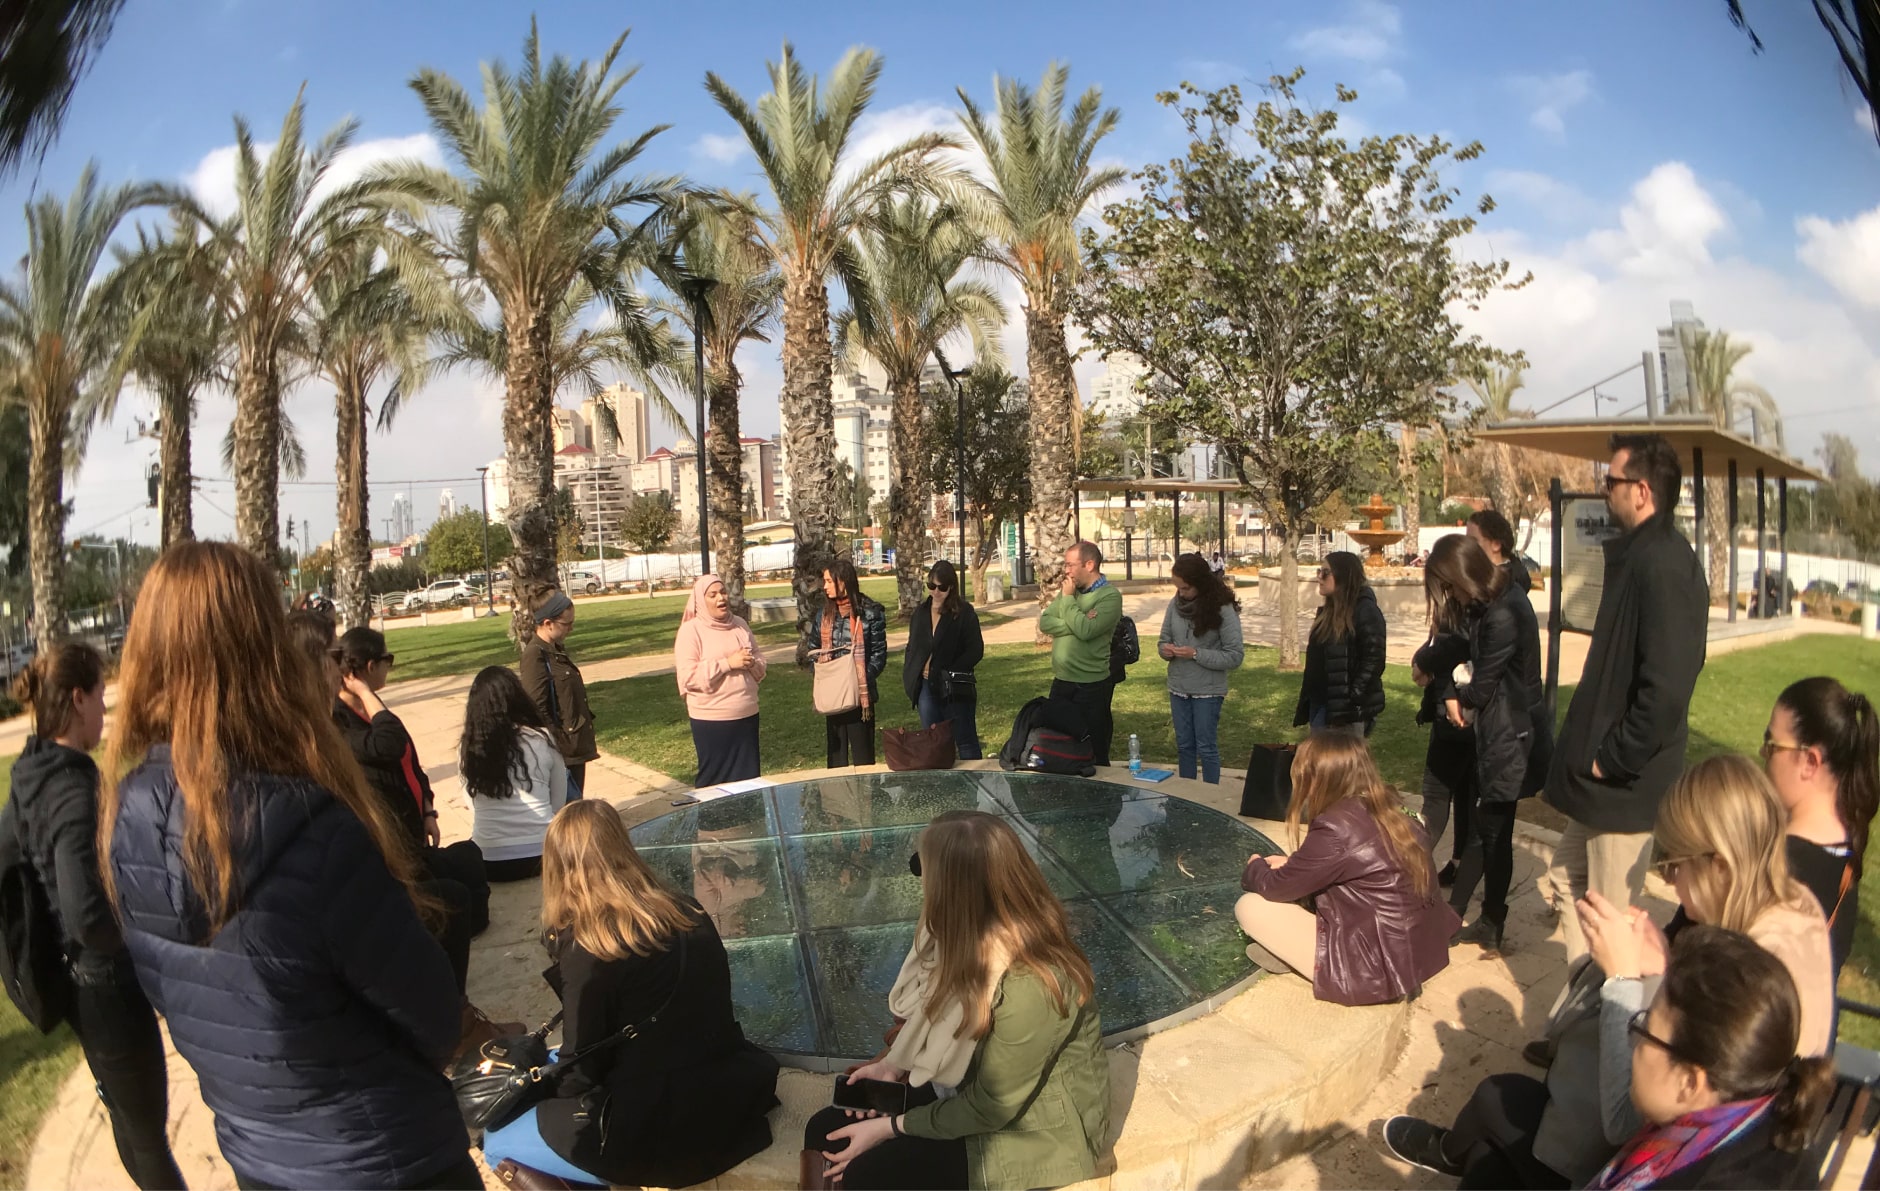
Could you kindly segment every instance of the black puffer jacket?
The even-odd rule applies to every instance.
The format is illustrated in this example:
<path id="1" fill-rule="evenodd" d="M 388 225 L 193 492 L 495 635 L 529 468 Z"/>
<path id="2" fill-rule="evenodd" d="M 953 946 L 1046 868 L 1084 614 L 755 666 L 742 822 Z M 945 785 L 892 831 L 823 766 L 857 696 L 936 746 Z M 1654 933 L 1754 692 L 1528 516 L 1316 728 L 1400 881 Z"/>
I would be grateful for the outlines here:
<path id="1" fill-rule="evenodd" d="M 938 628 L 934 628 L 931 596 L 917 607 L 910 620 L 908 641 L 904 651 L 903 688 L 911 703 L 918 705 L 923 669 L 931 666 L 931 672 L 973 672 L 984 656 L 983 636 L 976 612 L 970 604 L 961 600 L 957 614 L 940 616 Z"/>
<path id="2" fill-rule="evenodd" d="M 1475 753 L 1478 796 L 1482 801 L 1496 803 L 1515 801 L 1540 791 L 1552 755 L 1552 730 L 1545 711 L 1537 621 L 1524 589 L 1511 582 L 1494 602 L 1470 608 L 1470 682 L 1456 686 L 1454 694 L 1461 706 L 1474 712 Z"/>
<path id="3" fill-rule="evenodd" d="M 1448 719 L 1443 706 L 1446 699 L 1454 696 L 1455 686 L 1453 675 L 1456 667 L 1469 660 L 1469 639 L 1460 633 L 1440 631 L 1420 648 L 1412 659 L 1415 668 L 1432 677 L 1424 689 L 1416 723 L 1430 725 L 1431 733 L 1426 755 L 1426 795 L 1430 777 L 1451 796 L 1469 790 L 1474 774 L 1475 737 L 1472 729 L 1455 727 Z"/>
<path id="4" fill-rule="evenodd" d="M 1308 640 L 1308 674 L 1323 666 L 1328 725 L 1334 726 L 1360 724 L 1376 719 L 1386 707 L 1382 682 L 1386 653 L 1386 622 L 1371 587 L 1361 590 L 1354 612 L 1352 633 L 1326 641 L 1315 635 Z M 1310 701 L 1303 685 L 1293 725 L 1302 726 L 1310 723 Z"/>
<path id="5" fill-rule="evenodd" d="M 393 814 L 415 846 L 421 847 L 426 843 L 424 812 L 432 806 L 433 796 L 430 784 L 416 753 L 414 742 L 400 719 L 387 708 L 367 720 L 338 699 L 333 700 L 331 717 L 366 775 L 369 785 Z"/>
<path id="6" fill-rule="evenodd" d="M 123 940 L 104 890 L 96 852 L 98 768 L 87 754 L 54 742 L 30 736 L 12 769 L 10 803 L 5 813 L 16 817 L 24 850 L 45 889 L 64 938 L 66 955 L 82 974 L 97 975 L 109 972 L 125 957 Z"/>

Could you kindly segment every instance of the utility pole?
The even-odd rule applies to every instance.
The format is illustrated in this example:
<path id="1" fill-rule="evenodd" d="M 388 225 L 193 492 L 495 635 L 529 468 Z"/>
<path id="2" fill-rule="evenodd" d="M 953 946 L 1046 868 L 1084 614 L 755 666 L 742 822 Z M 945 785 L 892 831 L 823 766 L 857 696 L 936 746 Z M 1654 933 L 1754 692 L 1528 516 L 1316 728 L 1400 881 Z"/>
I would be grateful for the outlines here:
<path id="1" fill-rule="evenodd" d="M 486 474 L 488 466 L 478 468 L 480 487 L 480 500 L 483 516 L 483 541 L 484 577 L 489 614 L 494 615 L 493 596 L 494 582 L 489 550 L 489 522 L 487 512 L 487 491 Z"/>

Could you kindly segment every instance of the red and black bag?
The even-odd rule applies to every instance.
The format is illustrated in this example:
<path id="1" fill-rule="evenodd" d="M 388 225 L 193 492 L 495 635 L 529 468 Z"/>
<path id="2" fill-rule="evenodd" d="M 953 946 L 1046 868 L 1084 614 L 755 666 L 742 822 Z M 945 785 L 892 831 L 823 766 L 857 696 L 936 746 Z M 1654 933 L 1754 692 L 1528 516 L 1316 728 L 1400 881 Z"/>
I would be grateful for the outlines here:
<path id="1" fill-rule="evenodd" d="M 1089 777 L 1095 774 L 1093 747 L 1088 738 L 1076 738 L 1051 728 L 1033 728 L 1027 736 L 1021 767 L 1031 771 Z"/>

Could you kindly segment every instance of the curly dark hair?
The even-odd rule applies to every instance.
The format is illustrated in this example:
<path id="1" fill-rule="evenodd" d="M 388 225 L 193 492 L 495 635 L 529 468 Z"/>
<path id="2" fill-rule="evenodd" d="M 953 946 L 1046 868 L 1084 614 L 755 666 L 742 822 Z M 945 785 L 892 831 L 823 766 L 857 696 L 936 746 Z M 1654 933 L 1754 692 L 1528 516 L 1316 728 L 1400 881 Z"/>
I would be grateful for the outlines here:
<path id="1" fill-rule="evenodd" d="M 484 668 L 474 679 L 467 698 L 464 725 L 460 743 L 459 772 L 467 792 L 473 796 L 500 798 L 511 797 L 515 780 L 526 774 L 526 760 L 522 746 L 523 729 L 548 730 L 548 721 L 527 692 L 517 675 L 507 667 L 494 665 Z"/>

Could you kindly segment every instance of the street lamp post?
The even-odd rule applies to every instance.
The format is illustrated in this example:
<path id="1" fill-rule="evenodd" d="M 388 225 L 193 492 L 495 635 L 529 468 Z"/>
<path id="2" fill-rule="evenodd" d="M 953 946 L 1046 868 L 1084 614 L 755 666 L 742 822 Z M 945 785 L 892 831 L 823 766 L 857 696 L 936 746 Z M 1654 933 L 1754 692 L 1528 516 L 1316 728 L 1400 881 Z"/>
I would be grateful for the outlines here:
<path id="1" fill-rule="evenodd" d="M 493 598 L 493 589 L 494 583 L 489 550 L 489 530 L 487 492 L 487 474 L 488 466 L 478 468 L 480 487 L 480 500 L 483 516 L 483 544 L 484 576 L 488 611 L 492 617 L 494 613 Z"/>
<path id="2" fill-rule="evenodd" d="M 709 507 L 707 491 L 706 444 L 706 405 L 704 371 L 703 337 L 709 315 L 706 300 L 716 282 L 711 278 L 691 277 L 681 283 L 681 288 L 692 306 L 695 355 L 695 392 L 697 468 L 699 495 L 699 527 L 701 560 L 701 575 L 711 571 L 709 533 Z"/>
<path id="3" fill-rule="evenodd" d="M 959 552 L 960 582 L 964 583 L 967 574 L 966 523 L 965 505 L 966 499 L 967 471 L 965 443 L 965 400 L 961 379 L 971 374 L 971 367 L 957 370 L 951 368 L 937 346 L 933 352 L 934 358 L 955 389 L 956 397 L 956 474 L 954 515 L 959 537 Z"/>

